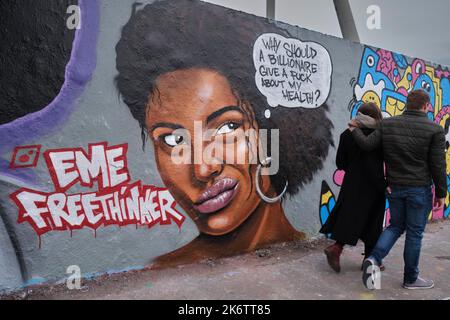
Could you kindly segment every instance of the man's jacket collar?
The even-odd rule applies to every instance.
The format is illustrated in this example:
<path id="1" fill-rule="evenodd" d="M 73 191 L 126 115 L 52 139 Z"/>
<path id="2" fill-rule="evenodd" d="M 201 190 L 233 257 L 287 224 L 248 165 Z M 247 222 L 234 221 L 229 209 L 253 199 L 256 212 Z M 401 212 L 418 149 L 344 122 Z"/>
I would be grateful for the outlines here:
<path id="1" fill-rule="evenodd" d="M 421 111 L 417 110 L 406 110 L 402 113 L 405 115 L 418 116 L 424 117 L 427 117 L 427 114 Z"/>

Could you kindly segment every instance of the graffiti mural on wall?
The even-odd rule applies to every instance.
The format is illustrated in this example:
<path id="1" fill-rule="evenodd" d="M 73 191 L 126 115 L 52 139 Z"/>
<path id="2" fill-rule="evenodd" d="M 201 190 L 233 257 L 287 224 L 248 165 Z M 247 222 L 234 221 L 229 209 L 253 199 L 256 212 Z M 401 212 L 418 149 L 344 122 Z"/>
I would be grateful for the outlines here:
<path id="1" fill-rule="evenodd" d="M 24 12 L 36 18 L 36 30 L 65 28 L 69 16 L 64 5 L 79 4 L 81 15 L 81 29 L 70 30 L 63 56 L 51 55 L 59 49 L 51 47 L 53 37 L 46 37 L 25 26 L 16 47 L 34 57 L 32 49 L 43 49 L 36 60 L 23 60 L 20 54 L 0 60 L 2 71 L 4 61 L 19 63 L 24 75 L 2 85 L 2 97 L 15 100 L 9 106 L 23 106 L 24 110 L 14 110 L 0 124 L 0 170 L 0 288 L 63 279 L 66 265 L 78 263 L 84 275 L 146 267 L 155 262 L 156 267 L 251 250 L 271 242 L 298 239 L 316 233 L 319 221 L 323 223 L 335 204 L 331 175 L 334 169 L 330 155 L 336 136 L 332 121 L 341 121 L 352 92 L 346 82 L 359 71 L 355 63 L 365 48 L 310 31 L 194 0 L 145 1 L 148 6 L 134 1 L 80 0 L 63 0 L 52 6 L 49 1 L 36 0 L 34 6 L 23 6 Z M 378 71 L 365 67 L 355 96 L 383 100 L 383 90 L 401 94 L 396 88 L 410 62 L 392 54 L 397 70 L 389 62 Z M 433 81 L 440 81 L 440 113 L 437 109 L 434 120 L 448 127 L 448 73 L 436 69 Z M 23 89 L 33 76 L 60 80 L 47 82 L 52 88 L 34 103 L 13 98 L 31 99 Z M 24 1 L 0 1 L 2 9 Z M 366 77 L 378 94 L 366 93 Z M 320 202 L 320 221 L 317 213 L 320 184 L 324 180 Z M 343 172 L 335 172 L 335 184 L 342 184 Z M 415 67 L 411 67 L 411 79 L 420 79 Z M 116 58 L 95 59 L 105 52 Z M 34 242 L 42 238 L 41 248 Z M 352 100 L 351 109 L 359 102 Z M 16 271 L 15 279 L 8 279 Z"/>
<path id="2" fill-rule="evenodd" d="M 181 260 L 246 251 L 274 241 L 283 241 L 301 238 L 303 234 L 295 229 L 286 218 L 281 201 L 268 201 L 264 197 L 277 199 L 286 194 L 295 195 L 303 184 L 311 180 L 315 172 L 320 168 L 332 142 L 331 131 L 332 123 L 327 119 L 325 101 L 330 89 L 331 61 L 328 52 L 319 44 L 304 43 L 295 39 L 288 39 L 286 32 L 264 19 L 250 19 L 243 13 L 223 14 L 222 8 L 195 1 L 167 1 L 154 3 L 134 12 L 122 31 L 121 39 L 116 47 L 118 75 L 116 81 L 118 90 L 133 116 L 140 124 L 144 141 L 150 140 L 154 147 L 157 166 L 163 180 L 176 200 L 189 215 L 198 227 L 200 235 L 188 245 L 158 259 L 158 264 L 175 264 Z M 191 146 L 185 136 L 201 140 L 200 149 L 209 149 L 215 140 L 204 140 L 195 129 L 195 123 L 200 123 L 200 132 L 213 130 L 215 137 L 222 135 L 232 141 L 224 146 L 225 151 L 233 151 L 236 156 L 247 160 L 237 164 L 216 154 L 214 163 L 208 163 L 207 158 L 195 163 L 174 164 L 171 154 L 179 148 L 195 154 L 195 145 Z M 266 130 L 279 136 L 278 141 L 271 140 L 261 152 L 259 139 L 233 139 L 240 133 L 250 129 Z M 269 155 L 278 165 L 274 175 L 261 175 L 259 170 Z M 252 153 L 253 143 L 258 145 L 256 154 Z M 319 131 L 314 126 L 319 120 L 322 124 Z M 176 20 L 165 18 L 175 16 Z"/>
<path id="3" fill-rule="evenodd" d="M 18 276 L 25 284 L 48 277 L 61 277 L 53 270 L 47 271 L 45 263 L 64 263 L 75 256 L 93 272 L 150 263 L 159 266 L 248 251 L 273 242 L 301 239 L 306 235 L 291 224 L 290 216 L 304 216 L 308 212 L 286 212 L 283 200 L 288 196 L 298 195 L 323 167 L 333 141 L 330 111 L 327 101 L 332 89 L 331 83 L 333 67 L 330 53 L 324 45 L 295 37 L 285 29 L 268 20 L 199 1 L 182 0 L 156 1 L 147 5 L 119 2 L 115 5 L 132 9 L 131 17 L 101 5 L 101 0 L 65 0 L 53 5 L 40 0 L 33 6 L 23 6 L 24 13 L 34 17 L 37 29 L 25 27 L 20 34 L 21 46 L 13 46 L 3 61 L 6 70 L 18 62 L 24 68 L 9 81 L 3 77 L 1 89 L 0 136 L 5 137 L 0 144 L 0 183 L 4 197 L 1 206 L 0 236 L 8 236 L 13 247 L 0 247 L 1 252 L 14 252 L 5 259 L 0 253 L 0 269 L 14 262 L 19 266 Z M 114 29 L 115 65 L 105 60 L 92 82 L 91 77 L 96 70 L 98 46 L 112 47 L 109 41 L 97 41 L 100 22 L 100 13 L 116 15 L 129 20 L 123 27 L 103 27 L 100 35 L 109 34 Z M 79 5 L 81 26 L 75 29 L 67 29 L 67 8 L 71 5 Z M 105 249 L 118 251 L 117 260 L 91 264 L 90 254 L 97 254 Z M 129 140 L 121 127 L 124 122 L 141 128 Z M 159 225 L 175 224 L 179 229 L 163 228 L 153 247 L 145 242 L 159 232 Z M 118 252 L 132 243 L 139 242 L 147 251 Z M 181 233 L 171 244 L 161 243 L 172 231 Z M 2 2 L 2 12 L 18 13 L 7 6 L 21 7 L 17 4 Z M 159 175 L 165 186 L 146 185 L 142 181 L 157 179 Z M 190 230 L 184 230 L 187 215 L 193 222 Z M 5 285 L 5 273 L 0 273 L 0 291 Z M 109 245 L 118 239 L 125 240 L 118 248 Z M 106 68 L 115 68 L 110 76 L 104 78 Z M 45 29 L 51 29 L 54 33 L 42 38 Z M 180 244 L 197 236 L 181 249 Z M 14 14 L 8 22 L 20 21 Z M 80 230 L 75 238 L 71 236 L 73 230 Z M 144 159 L 149 148 L 151 159 Z M 29 240 L 38 237 L 38 245 Z"/>
<path id="4" fill-rule="evenodd" d="M 361 62 L 359 74 L 354 89 L 354 98 L 351 103 L 351 117 L 354 117 L 360 105 L 364 102 L 374 102 L 379 106 L 385 117 L 399 115 L 404 111 L 408 92 L 418 89 L 422 89 L 430 95 L 431 108 L 428 112 L 428 118 L 439 123 L 445 127 L 445 121 L 448 117 L 443 118 L 450 103 L 450 92 L 448 71 L 426 64 L 425 60 L 415 59 L 409 64 L 405 56 L 382 49 L 374 50 L 366 46 Z"/>
<path id="5" fill-rule="evenodd" d="M 350 117 L 355 118 L 359 107 L 366 102 L 373 102 L 380 107 L 384 117 L 389 117 L 399 115 L 405 110 L 407 94 L 412 90 L 423 89 L 430 95 L 431 106 L 427 114 L 429 119 L 441 125 L 445 130 L 446 135 L 447 173 L 447 178 L 450 182 L 450 136 L 449 132 L 450 122 L 450 79 L 449 70 L 427 64 L 424 60 L 416 59 L 409 63 L 405 56 L 382 49 L 375 50 L 369 47 L 365 47 L 361 61 L 358 78 L 351 81 L 354 85 L 354 98 L 349 102 Z M 437 219 L 450 216 L 449 192 L 447 193 L 444 210 L 430 212 L 429 219 Z M 341 186 L 345 172 L 337 169 L 332 180 L 337 186 Z M 385 225 L 389 224 L 389 203 L 386 202 Z"/>

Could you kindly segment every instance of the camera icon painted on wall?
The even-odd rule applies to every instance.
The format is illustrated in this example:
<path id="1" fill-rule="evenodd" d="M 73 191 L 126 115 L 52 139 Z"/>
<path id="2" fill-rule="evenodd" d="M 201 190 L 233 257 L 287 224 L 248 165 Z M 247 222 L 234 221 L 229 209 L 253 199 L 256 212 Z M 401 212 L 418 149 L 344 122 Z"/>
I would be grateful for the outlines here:
<path id="1" fill-rule="evenodd" d="M 10 164 L 10 168 L 14 169 L 21 168 L 27 168 L 36 167 L 38 162 L 41 146 L 39 145 L 31 145 L 27 146 L 19 146 L 14 149 Z"/>

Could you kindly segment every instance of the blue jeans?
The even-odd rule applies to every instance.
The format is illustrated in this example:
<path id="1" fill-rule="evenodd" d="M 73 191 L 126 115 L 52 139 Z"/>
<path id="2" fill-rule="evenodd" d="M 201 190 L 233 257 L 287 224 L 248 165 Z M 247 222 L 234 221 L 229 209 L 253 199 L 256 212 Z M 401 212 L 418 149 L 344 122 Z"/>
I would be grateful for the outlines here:
<path id="1" fill-rule="evenodd" d="M 432 205 L 432 195 L 431 186 L 423 187 L 391 186 L 391 194 L 388 195 L 390 210 L 390 224 L 383 232 L 379 238 L 376 245 L 370 256 L 380 264 L 382 260 L 389 252 L 397 240 L 403 233 L 406 229 L 406 236 L 403 256 L 405 265 L 404 268 L 404 283 L 411 283 L 417 280 L 419 272 L 418 267 L 423 234 Z"/>

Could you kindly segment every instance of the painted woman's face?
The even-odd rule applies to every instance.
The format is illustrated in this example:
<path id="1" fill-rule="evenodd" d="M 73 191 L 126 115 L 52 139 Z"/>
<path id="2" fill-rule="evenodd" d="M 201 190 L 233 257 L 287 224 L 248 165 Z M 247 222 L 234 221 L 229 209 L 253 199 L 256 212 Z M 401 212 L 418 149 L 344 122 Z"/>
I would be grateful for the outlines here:
<path id="1" fill-rule="evenodd" d="M 205 69 L 186 69 L 163 74 L 157 80 L 157 88 L 149 101 L 146 122 L 149 135 L 155 145 L 155 155 L 159 171 L 164 182 L 178 202 L 196 223 L 201 233 L 213 235 L 222 235 L 235 229 L 254 211 L 261 201 L 256 192 L 254 181 L 256 166 L 256 146 L 242 135 L 257 124 L 241 108 L 226 78 L 216 72 Z M 264 176 L 261 184 L 264 192 L 270 189 L 270 181 L 268 176 Z"/>

